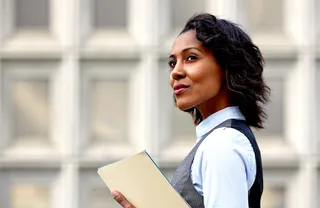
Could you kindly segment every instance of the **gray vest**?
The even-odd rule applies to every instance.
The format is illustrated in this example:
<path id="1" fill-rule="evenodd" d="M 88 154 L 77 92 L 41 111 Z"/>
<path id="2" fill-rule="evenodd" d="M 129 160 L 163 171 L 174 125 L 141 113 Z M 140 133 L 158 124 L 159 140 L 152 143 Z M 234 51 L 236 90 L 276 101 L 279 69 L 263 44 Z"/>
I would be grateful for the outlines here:
<path id="1" fill-rule="evenodd" d="M 175 189 L 185 200 L 192 208 L 204 208 L 204 203 L 203 196 L 198 193 L 193 184 L 191 177 L 190 172 L 194 157 L 198 148 L 205 138 L 215 129 L 222 127 L 228 127 L 233 128 L 241 132 L 247 137 L 251 144 L 253 148 L 255 155 L 257 169 L 256 178 L 254 183 L 250 190 L 248 199 L 250 208 L 260 208 L 260 203 L 261 197 L 263 190 L 263 179 L 261 158 L 260 151 L 254 136 L 251 130 L 244 121 L 240 120 L 230 119 L 220 124 L 216 127 L 209 131 L 194 147 L 179 166 L 176 171 L 172 179 L 171 184 Z"/>

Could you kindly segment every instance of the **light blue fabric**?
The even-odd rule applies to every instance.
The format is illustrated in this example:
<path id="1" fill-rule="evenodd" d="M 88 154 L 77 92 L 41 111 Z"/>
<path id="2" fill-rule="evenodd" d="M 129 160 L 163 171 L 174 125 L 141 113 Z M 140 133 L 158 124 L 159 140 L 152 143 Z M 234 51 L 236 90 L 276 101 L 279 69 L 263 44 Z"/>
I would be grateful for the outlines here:
<path id="1" fill-rule="evenodd" d="M 248 192 L 254 182 L 256 174 L 256 164 L 254 151 L 248 139 L 240 132 L 231 128 L 218 128 L 209 134 L 198 148 L 191 169 L 191 175 L 195 188 L 204 198 L 204 203 L 206 208 L 248 208 Z M 197 142 L 209 131 L 216 126 L 228 119 L 234 119 L 245 120 L 245 119 L 238 107 L 232 106 L 219 111 L 211 115 L 199 124 L 196 128 Z"/>

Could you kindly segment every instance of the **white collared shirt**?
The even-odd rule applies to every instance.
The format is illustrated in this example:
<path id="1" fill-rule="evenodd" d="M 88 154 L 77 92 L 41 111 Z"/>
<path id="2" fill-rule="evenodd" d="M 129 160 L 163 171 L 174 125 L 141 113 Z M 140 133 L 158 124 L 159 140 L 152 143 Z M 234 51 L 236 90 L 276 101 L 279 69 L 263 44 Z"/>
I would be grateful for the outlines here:
<path id="1" fill-rule="evenodd" d="M 195 155 L 191 170 L 191 177 L 195 188 L 204 198 L 204 204 L 206 208 L 248 208 L 248 192 L 254 182 L 256 175 L 256 164 L 254 151 L 247 137 L 237 130 L 232 128 L 223 127 L 216 129 L 210 133 L 200 145 Z M 245 120 L 245 119 L 238 107 L 228 107 L 211 115 L 200 123 L 196 128 L 197 142 L 209 131 L 221 123 L 229 119 L 234 119 Z"/>

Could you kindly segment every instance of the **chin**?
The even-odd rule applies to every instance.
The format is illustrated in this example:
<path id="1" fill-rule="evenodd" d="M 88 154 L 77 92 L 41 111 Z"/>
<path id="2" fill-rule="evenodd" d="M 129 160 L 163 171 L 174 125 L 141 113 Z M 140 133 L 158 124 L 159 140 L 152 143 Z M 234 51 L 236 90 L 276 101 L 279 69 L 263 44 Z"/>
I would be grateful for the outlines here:
<path id="1" fill-rule="evenodd" d="M 188 110 L 189 109 L 193 107 L 195 106 L 193 105 L 192 104 L 188 102 L 184 102 L 181 100 L 176 100 L 176 106 L 182 111 Z"/>

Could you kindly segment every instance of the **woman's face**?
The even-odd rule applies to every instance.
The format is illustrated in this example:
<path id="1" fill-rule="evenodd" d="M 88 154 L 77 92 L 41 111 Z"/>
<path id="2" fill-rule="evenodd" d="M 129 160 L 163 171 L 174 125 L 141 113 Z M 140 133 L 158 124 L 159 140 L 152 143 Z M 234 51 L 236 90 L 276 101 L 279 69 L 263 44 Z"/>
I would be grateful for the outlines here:
<path id="1" fill-rule="evenodd" d="M 172 47 L 172 51 L 169 57 L 169 65 L 171 69 L 170 80 L 170 84 L 174 91 L 177 106 L 181 110 L 186 110 L 196 106 L 203 115 L 202 109 L 208 109 L 208 102 L 211 106 L 215 104 L 217 95 L 220 93 L 222 84 L 224 77 L 223 73 L 215 58 L 210 50 L 204 47 L 200 41 L 196 39 L 196 34 L 195 30 L 190 30 L 177 37 Z"/>

